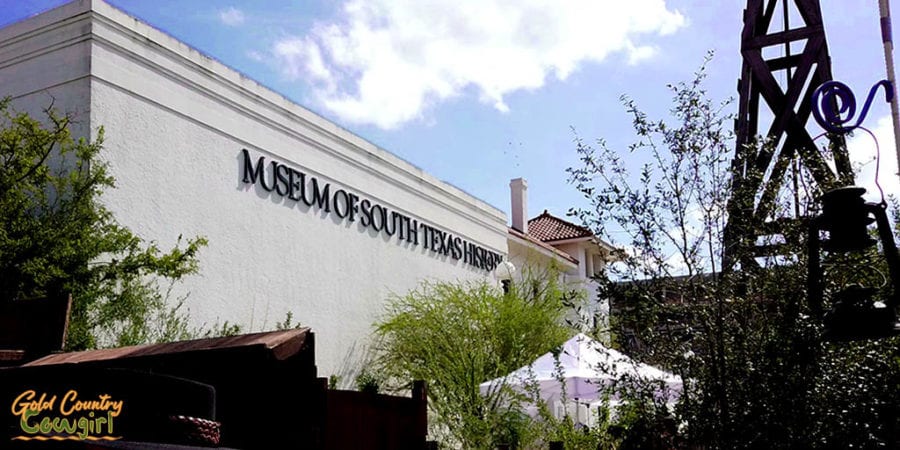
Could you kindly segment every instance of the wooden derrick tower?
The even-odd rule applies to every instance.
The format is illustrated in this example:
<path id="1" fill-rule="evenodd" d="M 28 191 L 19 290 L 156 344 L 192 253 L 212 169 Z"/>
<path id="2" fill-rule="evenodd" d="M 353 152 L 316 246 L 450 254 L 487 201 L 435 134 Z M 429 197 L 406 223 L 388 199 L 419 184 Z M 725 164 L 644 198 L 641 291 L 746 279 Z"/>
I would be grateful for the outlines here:
<path id="1" fill-rule="evenodd" d="M 784 245 L 759 243 L 761 237 L 781 235 L 785 243 L 797 238 L 786 231 L 804 214 L 799 205 L 799 197 L 795 197 L 795 210 L 790 214 L 778 218 L 777 201 L 786 181 L 802 175 L 812 186 L 812 195 L 829 188 L 852 184 L 853 175 L 843 138 L 837 137 L 831 142 L 829 156 L 816 148 L 829 144 L 825 138 L 814 143 L 806 126 L 811 114 L 813 91 L 823 83 L 833 79 L 819 0 L 748 0 L 744 13 L 741 50 L 743 61 L 741 75 L 738 81 L 739 107 L 736 122 L 736 151 L 732 166 L 732 195 L 728 204 L 728 221 L 724 234 L 724 270 L 751 269 L 757 265 L 755 258 L 786 254 Z"/>

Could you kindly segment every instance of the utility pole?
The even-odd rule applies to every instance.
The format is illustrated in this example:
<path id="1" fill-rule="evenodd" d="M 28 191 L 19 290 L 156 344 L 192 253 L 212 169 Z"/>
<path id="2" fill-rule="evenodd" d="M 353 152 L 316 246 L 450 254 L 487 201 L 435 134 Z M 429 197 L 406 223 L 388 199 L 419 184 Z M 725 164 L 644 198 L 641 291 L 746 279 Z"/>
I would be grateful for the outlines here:
<path id="1" fill-rule="evenodd" d="M 892 35 L 892 29 L 890 13 L 889 0 L 879 0 L 880 22 L 887 76 L 887 80 L 889 81 L 894 92 L 890 102 L 893 127 L 896 156 L 897 156 L 898 170 L 897 175 L 900 176 L 900 109 L 898 105 L 895 70 L 892 54 L 893 50 Z"/>

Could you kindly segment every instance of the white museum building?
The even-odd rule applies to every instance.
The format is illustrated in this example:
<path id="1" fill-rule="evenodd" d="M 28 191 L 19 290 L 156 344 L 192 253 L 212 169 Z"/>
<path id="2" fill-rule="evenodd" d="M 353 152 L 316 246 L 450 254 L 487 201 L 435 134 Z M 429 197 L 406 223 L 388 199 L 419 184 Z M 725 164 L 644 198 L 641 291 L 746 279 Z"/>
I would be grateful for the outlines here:
<path id="1" fill-rule="evenodd" d="M 175 244 L 179 236 L 205 236 L 210 244 L 200 251 L 200 271 L 177 286 L 181 293 L 190 293 L 187 304 L 195 323 L 238 322 L 247 332 L 271 329 L 291 311 L 295 319 L 316 332 L 317 366 L 325 377 L 358 359 L 369 338 L 373 321 L 381 314 L 385 298 L 414 289 L 425 279 L 456 280 L 479 279 L 495 280 L 495 268 L 507 259 L 516 267 L 554 263 L 564 271 L 566 281 L 590 290 L 590 278 L 603 267 L 614 250 L 587 229 L 546 213 L 527 219 L 527 185 L 521 178 L 511 181 L 511 227 L 502 211 L 430 175 L 156 29 L 99 0 L 78 0 L 0 29 L 0 97 L 11 96 L 14 109 L 38 116 L 48 106 L 74 117 L 73 135 L 93 138 L 101 126 L 106 130 L 103 157 L 117 183 L 101 199 L 119 222 L 165 249 Z"/>

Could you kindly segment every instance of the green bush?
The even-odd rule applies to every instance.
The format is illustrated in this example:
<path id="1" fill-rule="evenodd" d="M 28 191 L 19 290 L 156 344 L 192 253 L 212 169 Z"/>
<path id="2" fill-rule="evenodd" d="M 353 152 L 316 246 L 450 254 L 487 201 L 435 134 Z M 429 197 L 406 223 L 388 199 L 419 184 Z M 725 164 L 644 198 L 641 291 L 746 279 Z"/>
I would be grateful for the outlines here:
<path id="1" fill-rule="evenodd" d="M 390 389 L 408 389 L 410 380 L 424 380 L 427 384 L 433 438 L 468 449 L 490 449 L 501 443 L 521 446 L 535 439 L 529 418 L 520 413 L 523 400 L 502 388 L 483 396 L 479 391 L 479 384 L 508 374 L 565 341 L 574 332 L 564 324 L 565 314 L 574 294 L 565 291 L 552 276 L 547 279 L 514 283 L 505 295 L 500 288 L 484 282 L 460 283 L 439 282 L 427 283 L 407 294 L 390 298 L 385 316 L 376 324 L 377 336 L 376 355 L 373 366 L 384 379 L 394 382 Z"/>

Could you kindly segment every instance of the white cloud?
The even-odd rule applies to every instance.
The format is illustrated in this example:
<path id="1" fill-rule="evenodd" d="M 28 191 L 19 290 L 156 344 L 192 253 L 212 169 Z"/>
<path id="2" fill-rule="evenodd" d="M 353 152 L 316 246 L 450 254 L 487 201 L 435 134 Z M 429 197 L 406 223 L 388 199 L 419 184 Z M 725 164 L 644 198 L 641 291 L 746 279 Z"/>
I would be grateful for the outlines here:
<path id="1" fill-rule="evenodd" d="M 891 117 L 887 115 L 880 118 L 870 130 L 877 140 L 880 157 L 877 180 L 886 195 L 892 194 L 900 198 L 900 178 L 897 174 L 898 170 L 896 150 Z M 880 194 L 876 185 L 876 144 L 871 135 L 863 130 L 857 129 L 847 143 L 851 160 L 855 168 L 859 169 L 855 184 L 867 189 L 866 198 L 870 201 L 881 201 Z M 871 124 L 871 119 L 866 121 Z"/>
<path id="2" fill-rule="evenodd" d="M 634 66 L 632 65 L 637 65 L 646 60 L 649 60 L 657 54 L 658 50 L 656 47 L 651 46 L 633 47 L 633 46 L 628 49 L 628 64 Z"/>
<path id="3" fill-rule="evenodd" d="M 305 76 L 317 82 L 320 88 L 327 87 L 326 91 L 331 93 L 334 87 L 333 83 L 334 79 L 331 72 L 323 60 L 320 48 L 307 38 L 287 38 L 276 42 L 272 50 L 273 54 L 283 63 L 281 67 L 282 73 L 291 79 L 298 79 Z"/>
<path id="4" fill-rule="evenodd" d="M 470 89 L 477 93 L 479 100 L 501 111 L 509 111 L 503 97 L 513 92 L 540 88 L 550 76 L 564 81 L 582 63 L 603 61 L 613 53 L 622 53 L 629 64 L 637 64 L 653 56 L 657 48 L 644 42 L 646 34 L 661 35 L 672 33 L 685 25 L 685 19 L 679 12 L 668 9 L 664 0 L 599 1 L 592 0 L 349 0 L 344 4 L 340 21 L 319 24 L 305 36 L 286 36 L 274 44 L 271 49 L 284 75 L 290 79 L 303 79 L 313 84 L 318 102 L 345 120 L 391 128 L 422 117 L 422 112 L 435 103 L 460 95 Z"/>
<path id="5" fill-rule="evenodd" d="M 224 24 L 228 26 L 238 26 L 243 24 L 245 20 L 244 13 L 240 10 L 234 7 L 230 7 L 226 9 L 219 11 L 218 16 L 220 21 Z"/>
<path id="6" fill-rule="evenodd" d="M 246 52 L 246 56 L 251 59 L 258 62 L 264 62 L 266 58 L 264 54 L 260 52 L 253 50 Z"/>

